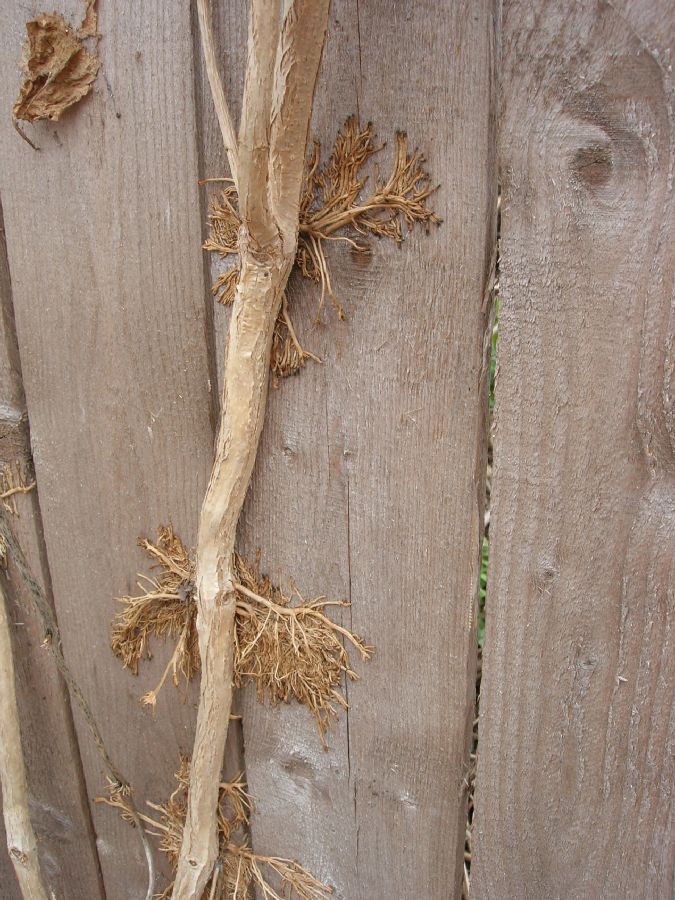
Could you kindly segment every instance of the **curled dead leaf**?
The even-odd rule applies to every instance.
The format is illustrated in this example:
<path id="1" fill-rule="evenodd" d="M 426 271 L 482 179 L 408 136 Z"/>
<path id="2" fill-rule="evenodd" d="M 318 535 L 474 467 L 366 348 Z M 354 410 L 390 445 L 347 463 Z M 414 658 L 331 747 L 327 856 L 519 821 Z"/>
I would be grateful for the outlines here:
<path id="1" fill-rule="evenodd" d="M 89 91 L 99 71 L 100 61 L 82 45 L 82 40 L 88 37 L 95 37 L 97 25 L 94 4 L 96 0 L 87 0 L 83 21 L 79 29 L 73 30 L 60 13 L 43 13 L 26 23 L 27 37 L 22 49 L 20 65 L 25 77 L 13 109 L 13 120 L 34 121 L 48 119 L 57 122 L 65 110 L 83 98 Z"/>

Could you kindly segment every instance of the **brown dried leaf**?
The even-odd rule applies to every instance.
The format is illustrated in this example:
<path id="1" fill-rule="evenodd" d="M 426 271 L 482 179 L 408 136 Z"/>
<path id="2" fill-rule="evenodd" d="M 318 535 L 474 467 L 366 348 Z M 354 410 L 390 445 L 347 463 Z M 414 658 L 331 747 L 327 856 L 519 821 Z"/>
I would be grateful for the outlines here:
<path id="1" fill-rule="evenodd" d="M 57 122 L 65 110 L 83 98 L 89 91 L 99 71 L 100 61 L 82 45 L 82 39 L 96 35 L 96 14 L 93 0 L 88 0 L 81 28 L 73 32 L 60 13 L 44 13 L 26 23 L 27 38 L 23 46 L 20 66 L 25 76 L 13 109 L 13 120 L 34 121 L 48 119 Z"/>

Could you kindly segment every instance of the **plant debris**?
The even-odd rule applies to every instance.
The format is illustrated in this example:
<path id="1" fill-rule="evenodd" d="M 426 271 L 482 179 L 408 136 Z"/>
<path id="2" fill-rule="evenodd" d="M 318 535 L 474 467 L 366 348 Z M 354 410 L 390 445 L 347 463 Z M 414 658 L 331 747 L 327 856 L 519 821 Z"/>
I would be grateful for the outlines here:
<path id="1" fill-rule="evenodd" d="M 21 135 L 32 144 L 17 124 L 18 120 L 30 121 L 45 120 L 58 121 L 64 111 L 87 95 L 99 71 L 101 61 L 84 47 L 82 41 L 87 38 L 97 37 L 97 15 L 95 9 L 95 0 L 87 0 L 83 19 L 79 29 L 73 30 L 60 13 L 42 13 L 26 23 L 27 37 L 22 49 L 20 64 L 24 79 L 12 112 L 14 124 Z"/>
<path id="2" fill-rule="evenodd" d="M 424 170 L 425 157 L 418 151 L 409 154 L 406 134 L 398 132 L 396 136 L 396 153 L 391 174 L 387 180 L 376 178 L 372 194 L 362 198 L 369 178 L 362 172 L 368 161 L 384 147 L 375 145 L 373 124 L 361 127 L 357 118 L 352 115 L 339 132 L 329 159 L 323 167 L 320 163 L 320 144 L 315 141 L 312 154 L 307 163 L 307 171 L 300 209 L 300 231 L 295 265 L 301 275 L 320 285 L 317 320 L 328 296 L 340 318 L 344 319 L 344 309 L 333 291 L 326 251 L 326 241 L 343 241 L 359 254 L 372 253 L 371 238 L 386 237 L 400 245 L 404 238 L 404 229 L 411 230 L 417 223 L 427 228 L 442 221 L 426 204 L 433 191 L 429 174 Z M 208 218 L 210 232 L 203 249 L 217 254 L 224 259 L 232 258 L 232 265 L 219 275 L 212 287 L 212 295 L 225 306 L 234 300 L 239 275 L 238 240 L 241 223 L 237 207 L 237 192 L 230 179 L 224 179 L 226 187 L 212 203 Z M 279 317 L 272 354 L 271 366 L 275 376 L 282 377 L 297 373 L 309 357 L 318 361 L 316 356 L 304 350 L 291 323 L 286 299 Z"/>
<path id="3" fill-rule="evenodd" d="M 351 679 L 356 679 L 343 638 L 356 649 L 363 660 L 368 660 L 373 652 L 362 639 L 329 619 L 325 611 L 330 607 L 347 607 L 348 603 L 318 597 L 310 601 L 304 599 L 294 584 L 287 590 L 259 573 L 258 560 L 253 563 L 236 554 L 235 566 L 237 602 L 236 609 L 234 683 L 238 687 L 250 680 L 256 683 L 258 699 L 276 704 L 296 699 L 312 712 L 325 747 L 325 733 L 340 706 L 347 709 L 347 703 L 340 691 L 343 673 Z M 113 622 L 111 646 L 116 656 L 136 675 L 141 657 L 149 657 L 149 636 L 177 641 L 174 651 L 156 688 L 143 696 L 143 704 L 155 706 L 159 693 L 170 673 L 175 686 L 179 685 L 181 675 L 187 683 L 200 668 L 196 623 L 197 607 L 194 581 L 195 563 L 169 525 L 159 528 L 156 546 L 146 539 L 138 541 L 151 560 L 154 576 L 139 575 L 140 595 L 117 598 L 125 606 Z"/>
<path id="4" fill-rule="evenodd" d="M 257 888 L 264 900 L 322 900 L 332 894 L 332 889 L 319 881 L 295 861 L 276 857 L 262 856 L 253 852 L 246 842 L 244 833 L 253 807 L 242 776 L 240 774 L 234 781 L 220 783 L 217 818 L 219 853 L 213 874 L 202 895 L 209 900 L 249 900 L 252 888 Z M 177 786 L 165 804 L 146 803 L 157 817 L 139 814 L 151 834 L 159 839 L 159 848 L 167 857 L 174 873 L 177 867 L 187 810 L 190 762 L 188 756 L 182 755 L 179 769 L 176 774 Z M 122 818 L 130 824 L 134 824 L 127 798 L 116 785 L 111 784 L 108 797 L 100 797 L 95 800 L 120 810 Z M 173 887 L 172 882 L 159 897 L 159 900 L 169 900 Z"/>

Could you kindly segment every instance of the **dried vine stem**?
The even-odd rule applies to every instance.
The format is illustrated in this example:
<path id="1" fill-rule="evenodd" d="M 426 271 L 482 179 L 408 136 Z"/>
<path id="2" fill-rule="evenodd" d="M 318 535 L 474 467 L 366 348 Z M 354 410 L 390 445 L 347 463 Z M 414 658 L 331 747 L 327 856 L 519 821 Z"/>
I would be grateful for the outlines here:
<path id="1" fill-rule="evenodd" d="M 153 900 L 156 876 L 153 852 L 133 801 L 131 787 L 111 760 L 90 706 L 67 664 L 62 651 L 60 633 L 53 611 L 41 587 L 32 574 L 20 546 L 16 540 L 6 518 L 6 514 L 0 503 L 0 541 L 13 560 L 21 577 L 27 586 L 34 607 L 40 619 L 45 636 L 44 644 L 50 651 L 59 671 L 67 684 L 70 694 L 80 709 L 109 778 L 127 798 L 130 812 L 142 843 L 148 870 L 148 885 L 146 900 Z"/>
<path id="2" fill-rule="evenodd" d="M 2 788 L 3 812 L 8 852 L 13 865 L 23 898 L 27 900 L 47 900 L 47 894 L 41 877 L 36 838 L 29 816 L 27 780 L 22 750 L 18 708 L 16 698 L 13 659 L 5 589 L 0 581 L 0 734 L 0 780 Z"/>
<path id="3" fill-rule="evenodd" d="M 187 811 L 173 895 L 176 900 L 199 900 L 210 877 L 218 855 L 217 816 L 220 775 L 232 701 L 236 599 L 232 569 L 236 529 L 253 468 L 265 412 L 274 328 L 297 247 L 303 166 L 314 88 L 327 25 L 329 0 L 284 0 L 282 17 L 281 0 L 252 0 L 249 29 L 249 47 L 236 161 L 241 227 L 239 242 L 241 265 L 231 319 L 216 456 L 199 523 L 196 572 L 198 641 L 202 668 L 199 708 L 191 769 Z"/>

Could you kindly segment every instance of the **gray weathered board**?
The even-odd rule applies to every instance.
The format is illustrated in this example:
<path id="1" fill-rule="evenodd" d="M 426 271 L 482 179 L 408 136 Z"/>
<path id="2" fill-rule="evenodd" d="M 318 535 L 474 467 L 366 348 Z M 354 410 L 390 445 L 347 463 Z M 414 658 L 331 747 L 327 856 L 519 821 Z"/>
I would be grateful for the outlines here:
<path id="1" fill-rule="evenodd" d="M 247 693 L 243 721 L 248 780 L 259 807 L 252 824 L 256 848 L 300 858 L 345 900 L 440 898 L 457 895 L 461 879 L 466 810 L 465 774 L 474 706 L 475 646 L 472 618 L 478 587 L 484 490 L 486 293 L 495 225 L 496 170 L 493 151 L 493 22 L 490 2 L 393 4 L 389 2 L 333 2 L 312 130 L 328 153 L 341 124 L 351 113 L 373 122 L 380 140 L 388 143 L 376 162 L 383 176 L 391 164 L 397 128 L 426 153 L 429 169 L 440 188 L 432 202 L 444 222 L 439 229 L 411 235 L 400 249 L 380 240 L 364 264 L 337 243 L 328 250 L 335 291 L 347 310 L 343 324 L 328 307 L 315 327 L 317 289 L 295 277 L 289 289 L 304 340 L 323 360 L 272 394 L 259 463 L 240 532 L 245 549 L 261 547 L 267 568 L 291 574 L 304 592 L 352 599 L 342 620 L 377 648 L 372 663 L 356 665 L 362 679 L 347 686 L 350 709 L 328 736 L 329 752 L 322 751 L 313 722 L 304 709 L 288 707 L 271 716 Z"/>
<path id="2" fill-rule="evenodd" d="M 189 5 L 181 2 L 100 3 L 101 69 L 93 95 L 55 124 L 27 125 L 41 152 L 33 152 L 13 131 L 9 114 L 18 84 L 16 62 L 28 13 L 23 3 L 12 3 L 3 16 L 0 147 L 3 161 L 1 186 L 16 322 L 50 574 L 67 658 L 95 710 L 111 755 L 135 787 L 139 802 L 167 798 L 180 750 L 190 750 L 194 715 L 193 702 L 183 702 L 183 692 L 164 691 L 154 716 L 141 708 L 137 697 L 154 686 L 169 648 L 157 648 L 157 657 L 136 680 L 113 659 L 108 643 L 114 596 L 131 591 L 143 562 L 136 540 L 169 520 L 191 544 L 212 458 L 213 418 L 206 339 L 206 296 L 202 260 L 193 69 L 193 31 Z M 131 828 L 107 807 L 91 806 L 107 898 L 144 897 L 146 876 L 141 844 Z M 74 710 L 85 782 L 70 785 L 74 795 L 84 789 L 90 799 L 105 792 L 105 778 L 82 719 Z M 71 885 L 62 896 L 75 896 L 81 876 L 79 854 L 67 853 L 61 863 Z M 70 3 L 71 20 L 77 23 L 83 5 Z"/>
<path id="3" fill-rule="evenodd" d="M 528 900 L 585 898 L 667 900 L 673 896 L 675 855 L 672 827 L 675 648 L 673 644 L 674 483 L 672 397 L 673 353 L 673 98 L 669 50 L 673 36 L 672 3 L 569 3 L 512 1 L 504 4 L 502 118 L 500 128 L 502 191 L 501 293 L 488 609 L 478 748 L 478 794 L 472 890 L 479 900 Z"/>
<path id="4" fill-rule="evenodd" d="M 7 572 L 9 579 L 5 591 L 8 601 L 8 619 L 13 628 L 13 648 L 16 670 L 16 681 L 23 747 L 30 787 L 31 818 L 39 842 L 41 865 L 58 897 L 71 897 L 75 900 L 103 897 L 102 886 L 89 808 L 84 789 L 79 748 L 75 736 L 68 697 L 51 657 L 41 645 L 45 637 L 31 607 L 30 596 L 11 560 Z M 9 469 L 16 481 L 20 469 L 26 482 L 32 481 L 28 424 L 15 329 L 2 211 L 0 206 L 0 467 Z M 37 493 L 33 493 L 16 496 L 8 505 L 17 509 L 7 516 L 35 575 L 50 594 Z M 5 846 L 4 828 L 0 821 L 0 897 L 13 896 L 14 874 Z M 79 877 L 76 883 L 68 874 L 68 862 L 74 855 L 78 860 Z"/>

